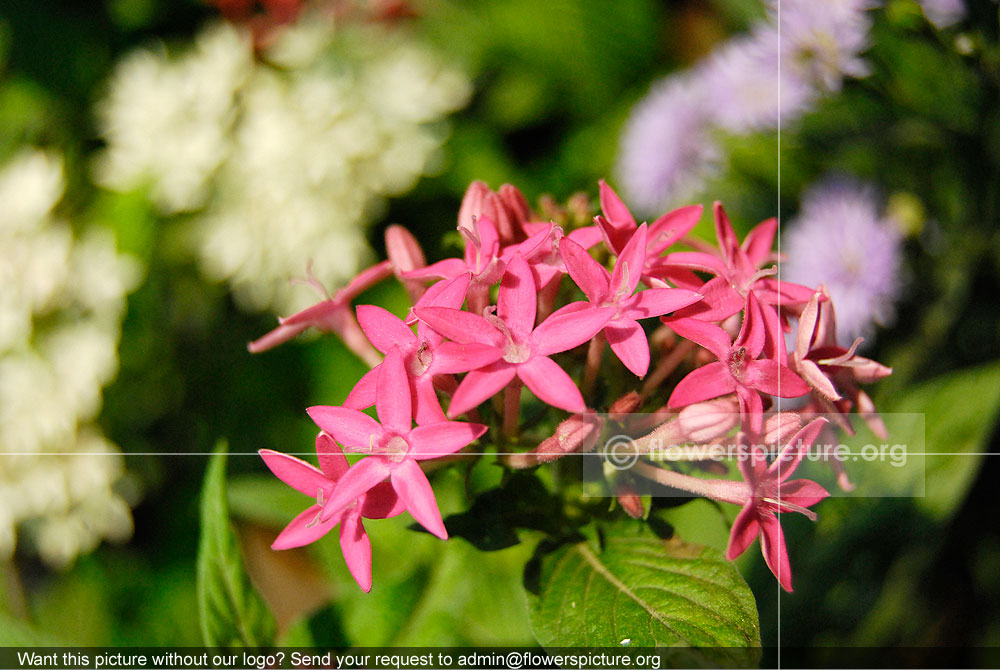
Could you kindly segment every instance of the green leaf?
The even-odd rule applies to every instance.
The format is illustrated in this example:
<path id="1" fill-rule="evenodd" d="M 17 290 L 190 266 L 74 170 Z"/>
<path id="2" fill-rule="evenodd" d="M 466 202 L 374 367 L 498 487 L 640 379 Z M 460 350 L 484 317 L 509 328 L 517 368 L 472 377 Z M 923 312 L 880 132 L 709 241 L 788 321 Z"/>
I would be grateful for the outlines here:
<path id="1" fill-rule="evenodd" d="M 916 499 L 917 505 L 937 519 L 949 517 L 960 505 L 980 468 L 984 457 L 984 445 L 994 427 L 1000 405 L 1000 364 L 994 363 L 943 375 L 913 389 L 892 409 L 897 412 L 926 413 L 926 452 L 925 495 Z"/>
<path id="2" fill-rule="evenodd" d="M 273 616 L 261 598 L 251 585 L 244 571 L 236 537 L 230 523 L 226 492 L 226 443 L 219 442 L 206 472 L 201 501 L 201 531 L 197 563 L 197 593 L 202 634 L 205 645 L 215 647 L 268 646 L 273 643 L 275 627 Z"/>
<path id="3" fill-rule="evenodd" d="M 617 536 L 607 538 L 602 550 L 587 542 L 567 543 L 540 558 L 536 595 L 530 597 L 532 626 L 540 644 L 552 647 L 616 647 L 623 644 L 638 647 L 696 647 L 701 660 L 746 666 L 759 661 L 759 623 L 753 595 L 735 567 L 716 549 L 648 536 Z M 683 657 L 683 664 L 692 663 L 690 652 Z"/>

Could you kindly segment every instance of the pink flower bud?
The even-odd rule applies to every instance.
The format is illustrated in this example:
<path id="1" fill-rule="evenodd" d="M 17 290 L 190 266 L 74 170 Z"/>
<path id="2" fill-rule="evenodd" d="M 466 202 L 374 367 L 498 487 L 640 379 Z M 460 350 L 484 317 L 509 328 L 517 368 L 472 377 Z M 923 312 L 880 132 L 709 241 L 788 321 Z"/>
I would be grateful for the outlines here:
<path id="1" fill-rule="evenodd" d="M 801 418 L 798 413 L 788 412 L 780 412 L 766 419 L 764 426 L 763 442 L 768 445 L 781 444 L 787 443 L 788 439 L 800 429 L 802 425 Z"/>
<path id="2" fill-rule="evenodd" d="M 698 443 L 705 443 L 725 435 L 739 422 L 740 414 L 737 403 L 732 398 L 721 398 L 689 405 L 680 411 L 678 418 L 681 430 L 686 439 Z"/>
<path id="3" fill-rule="evenodd" d="M 427 289 L 422 279 L 408 279 L 402 276 L 406 273 L 426 266 L 426 260 L 418 241 L 408 230 L 399 225 L 393 224 L 386 229 L 385 240 L 387 254 L 395 275 L 404 285 L 411 298 L 411 302 L 415 304 Z"/>

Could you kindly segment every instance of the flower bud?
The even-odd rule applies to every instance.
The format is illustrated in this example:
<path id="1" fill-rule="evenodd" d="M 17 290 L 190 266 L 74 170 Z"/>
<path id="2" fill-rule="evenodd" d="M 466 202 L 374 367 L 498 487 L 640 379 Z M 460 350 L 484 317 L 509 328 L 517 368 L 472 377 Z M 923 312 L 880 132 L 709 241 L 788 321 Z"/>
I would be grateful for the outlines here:
<path id="1" fill-rule="evenodd" d="M 402 226 L 394 224 L 386 228 L 385 239 L 387 254 L 395 275 L 404 285 L 411 298 L 411 302 L 415 304 L 427 289 L 422 279 L 409 279 L 402 277 L 404 273 L 425 267 L 426 263 L 425 257 L 419 244 L 414 236 Z"/>
<path id="2" fill-rule="evenodd" d="M 736 402 L 729 398 L 720 398 L 713 400 L 697 403 L 684 408 L 678 415 L 681 430 L 686 439 L 698 443 L 705 443 L 725 435 L 739 422 L 740 414 Z"/>

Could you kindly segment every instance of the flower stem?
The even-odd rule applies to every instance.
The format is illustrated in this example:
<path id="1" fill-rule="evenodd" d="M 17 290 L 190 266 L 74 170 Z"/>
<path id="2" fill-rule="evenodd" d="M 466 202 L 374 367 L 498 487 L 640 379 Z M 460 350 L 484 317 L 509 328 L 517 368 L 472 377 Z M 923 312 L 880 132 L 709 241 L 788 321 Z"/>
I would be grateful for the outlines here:
<path id="1" fill-rule="evenodd" d="M 517 436 L 519 431 L 519 418 L 520 402 L 522 383 L 518 377 L 514 377 L 505 388 L 504 397 L 503 426 L 504 435 L 508 438 L 513 438 Z"/>
<path id="2" fill-rule="evenodd" d="M 657 467 L 639 460 L 631 469 L 634 473 L 663 485 L 692 493 L 719 501 L 744 506 L 749 500 L 749 491 L 746 482 L 726 480 L 708 480 L 690 476 L 674 471 Z"/>
<path id="3" fill-rule="evenodd" d="M 660 359 L 652 373 L 646 378 L 641 391 L 643 397 L 647 397 L 651 393 L 676 369 L 683 360 L 694 348 L 695 344 L 688 340 L 681 340 L 668 355 Z"/>
<path id="4" fill-rule="evenodd" d="M 602 329 L 590 340 L 587 355 L 582 387 L 582 393 L 588 400 L 592 399 L 597 377 L 599 373 L 601 362 L 606 341 L 606 337 Z"/>

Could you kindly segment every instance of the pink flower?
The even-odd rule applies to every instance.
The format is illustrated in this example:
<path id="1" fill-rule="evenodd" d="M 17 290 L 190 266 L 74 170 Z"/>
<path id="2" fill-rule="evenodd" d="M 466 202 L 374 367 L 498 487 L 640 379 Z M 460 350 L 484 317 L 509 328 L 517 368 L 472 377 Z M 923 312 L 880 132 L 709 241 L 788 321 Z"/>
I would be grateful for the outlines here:
<path id="1" fill-rule="evenodd" d="M 719 360 L 697 368 L 678 383 L 667 402 L 670 407 L 680 407 L 735 392 L 738 398 L 742 420 L 753 435 L 761 433 L 763 404 L 759 394 L 764 393 L 788 398 L 801 396 L 809 392 L 809 387 L 787 367 L 772 359 L 760 357 L 764 349 L 766 334 L 760 306 L 752 291 L 747 297 L 743 323 L 735 341 L 719 326 L 693 318 L 669 317 L 663 321 L 678 334 L 707 349 Z"/>
<path id="2" fill-rule="evenodd" d="M 402 513 L 405 509 L 390 484 L 383 483 L 377 485 L 342 507 L 338 512 L 323 521 L 320 516 L 337 483 L 350 468 L 340 448 L 328 434 L 321 432 L 316 439 L 316 449 L 321 470 L 297 458 L 264 448 L 259 453 L 270 470 L 281 480 L 296 490 L 316 500 L 316 504 L 312 505 L 292 520 L 271 545 L 273 549 L 279 550 L 303 546 L 318 540 L 340 523 L 340 541 L 345 561 L 352 575 L 363 590 L 367 592 L 371 590 L 371 546 L 361 518 L 389 518 Z"/>
<path id="3" fill-rule="evenodd" d="M 249 344 L 248 348 L 251 353 L 260 353 L 288 341 L 310 327 L 314 327 L 320 331 L 337 333 L 351 350 L 371 366 L 377 364 L 381 358 L 369 344 L 361 332 L 351 306 L 351 301 L 365 290 L 391 275 L 393 271 L 391 261 L 384 261 L 364 270 L 333 296 L 283 319 L 279 319 L 280 326 Z M 318 281 L 311 278 L 308 282 L 324 292 Z"/>
<path id="4" fill-rule="evenodd" d="M 402 355 L 410 387 L 416 422 L 422 425 L 446 420 L 434 389 L 435 378 L 441 375 L 468 371 L 493 362 L 495 358 L 492 347 L 444 342 L 442 337 L 422 322 L 418 322 L 416 334 L 400 319 L 383 308 L 371 305 L 362 305 L 357 308 L 358 319 L 362 329 L 374 346 L 383 354 L 396 346 Z M 445 280 L 431 287 L 416 305 L 458 308 L 462 305 L 470 279 L 467 273 L 452 280 Z M 378 379 L 381 369 L 381 363 L 362 377 L 345 400 L 344 408 L 365 409 L 376 404 Z"/>
<path id="5" fill-rule="evenodd" d="M 341 509 L 388 478 L 393 488 L 410 514 L 432 534 L 447 540 L 447 534 L 431 487 L 418 462 L 451 454 L 461 449 L 482 435 L 488 428 L 480 424 L 446 421 L 412 428 L 411 394 L 402 353 L 397 346 L 388 351 L 379 371 L 376 392 L 376 410 L 381 424 L 357 409 L 332 406 L 314 406 L 306 410 L 318 426 L 330 434 L 350 451 L 369 455 L 353 466 L 340 479 L 323 508 L 320 519 L 325 521 L 340 513 Z"/>
<path id="6" fill-rule="evenodd" d="M 870 398 L 857 384 L 874 382 L 891 374 L 892 369 L 873 360 L 857 355 L 856 351 L 864 338 L 857 337 L 849 349 L 837 344 L 836 335 L 837 329 L 833 305 L 821 287 L 809 301 L 800 316 L 795 346 L 790 357 L 790 365 L 815 392 L 814 396 L 819 410 L 832 416 L 837 424 L 852 435 L 854 431 L 847 416 L 852 406 L 856 406 L 870 429 L 883 440 L 887 437 L 887 431 Z M 848 396 L 843 397 L 841 391 Z"/>
<path id="7" fill-rule="evenodd" d="M 495 224 L 486 216 L 473 218 L 469 226 L 459 226 L 458 230 L 466 237 L 464 259 L 447 258 L 426 267 L 402 274 L 405 279 L 451 279 L 470 272 L 472 279 L 469 290 L 469 307 L 474 311 L 481 311 L 489 302 L 489 290 L 503 275 L 505 264 L 500 258 L 500 242 Z"/>
<path id="8" fill-rule="evenodd" d="M 762 554 L 769 568 L 786 591 L 792 592 L 792 575 L 783 533 L 776 513 L 797 511 L 815 521 L 816 514 L 807 509 L 830 495 L 827 491 L 813 481 L 802 479 L 788 481 L 809 447 L 813 444 L 827 420 L 818 417 L 801 429 L 778 455 L 775 461 L 768 466 L 764 454 L 752 449 L 743 451 L 738 464 L 748 488 L 748 498 L 733 524 L 726 554 L 727 559 L 732 560 L 742 554 L 756 537 L 760 537 Z M 745 436 L 741 434 L 741 442 L 745 445 Z"/>
<path id="9" fill-rule="evenodd" d="M 593 308 L 550 317 L 535 328 L 537 304 L 536 288 L 529 265 L 519 254 L 510 259 L 499 289 L 497 315 L 483 316 L 455 309 L 440 307 L 414 308 L 416 316 L 445 337 L 464 345 L 485 345 L 493 348 L 493 362 L 466 375 L 453 396 L 448 412 L 449 417 L 457 416 L 473 408 L 496 393 L 517 376 L 544 402 L 574 413 L 581 412 L 586 408 L 582 396 L 570 377 L 548 356 L 573 348 L 593 337 L 613 314 L 613 308 Z"/>
<path id="10" fill-rule="evenodd" d="M 702 297 L 699 293 L 682 289 L 652 288 L 636 293 L 647 246 L 647 224 L 642 223 L 618 256 L 613 273 L 609 274 L 584 248 L 568 239 L 562 241 L 560 248 L 570 274 L 583 291 L 593 307 L 614 307 L 614 314 L 603 329 L 612 350 L 627 368 L 639 377 L 644 377 L 649 368 L 650 355 L 647 337 L 637 320 L 663 315 L 696 302 Z M 561 309 L 555 315 L 564 313 Z"/>
<path id="11" fill-rule="evenodd" d="M 651 269 L 657 264 L 661 253 L 690 232 L 700 219 L 703 209 L 702 205 L 691 205 L 674 210 L 656 219 L 649 227 L 646 252 L 643 261 L 641 273 L 644 279 L 652 279 Z M 600 198 L 603 215 L 596 217 L 597 224 L 607 243 L 610 250 L 617 255 L 621 255 L 625 247 L 637 231 L 638 225 L 629 209 L 610 186 L 603 180 L 599 180 Z"/>
<path id="12" fill-rule="evenodd" d="M 749 292 L 754 291 L 761 302 L 769 306 L 801 305 L 808 301 L 814 291 L 799 285 L 767 277 L 776 273 L 776 268 L 758 269 L 771 259 L 771 249 L 778 224 L 774 218 L 763 221 L 750 231 L 741 246 L 721 203 L 716 202 L 714 206 L 716 232 L 722 256 L 704 251 L 678 252 L 668 254 L 656 267 L 657 272 L 683 288 L 695 288 L 705 295 L 703 302 L 686 309 L 678 316 L 693 317 L 707 321 L 719 321 L 733 315 L 741 309 Z M 777 327 L 777 314 L 769 307 L 764 313 L 770 331 Z M 691 270 L 708 272 L 717 276 L 704 284 Z"/>

